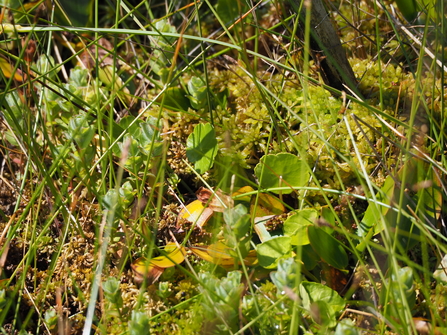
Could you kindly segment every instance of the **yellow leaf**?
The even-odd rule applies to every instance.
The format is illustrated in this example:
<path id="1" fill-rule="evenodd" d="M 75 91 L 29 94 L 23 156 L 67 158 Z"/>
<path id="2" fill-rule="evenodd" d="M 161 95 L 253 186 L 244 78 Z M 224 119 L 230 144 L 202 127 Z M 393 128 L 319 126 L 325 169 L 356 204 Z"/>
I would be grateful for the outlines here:
<path id="1" fill-rule="evenodd" d="M 194 247 L 189 247 L 189 251 L 190 250 L 198 257 L 202 259 L 211 263 L 214 261 L 212 256 L 205 250 L 200 247 L 192 246 Z"/>
<path id="2" fill-rule="evenodd" d="M 179 219 L 184 219 L 196 224 L 201 229 L 207 222 L 213 213 L 213 210 L 204 206 L 202 202 L 198 200 L 196 200 L 191 203 L 181 210 L 178 216 Z M 180 220 L 177 220 L 177 228 L 180 228 Z"/>
<path id="3" fill-rule="evenodd" d="M 256 208 L 255 217 L 260 217 L 270 215 L 279 215 L 285 212 L 285 207 L 278 198 L 269 194 L 261 193 L 260 192 Z M 254 196 L 251 205 L 251 211 L 253 211 L 255 203 L 256 198 Z"/>
<path id="4" fill-rule="evenodd" d="M 207 247 L 207 251 L 213 259 L 217 261 L 226 262 L 230 260 L 234 265 L 234 259 L 231 254 L 232 249 L 227 246 L 220 241 Z"/>
<path id="5" fill-rule="evenodd" d="M 18 68 L 14 73 L 14 66 L 5 58 L 1 56 L 0 57 L 0 68 L 3 73 L 4 77 L 8 79 L 12 77 L 13 77 L 13 79 L 19 82 L 23 82 L 24 81 L 24 77 L 22 71 Z"/>
<path id="6" fill-rule="evenodd" d="M 151 283 L 156 282 L 166 268 L 172 267 L 183 262 L 185 257 L 186 252 L 183 246 L 178 248 L 175 243 L 170 243 L 164 248 L 168 255 L 164 256 L 160 256 L 152 258 L 149 262 L 143 257 L 139 258 L 132 263 L 131 267 L 134 273 L 134 280 L 141 283 L 145 277 Z"/>
<path id="7" fill-rule="evenodd" d="M 151 265 L 147 265 L 147 261 L 143 257 L 136 260 L 130 265 L 134 274 L 134 278 L 135 282 L 140 283 L 144 282 L 145 277 L 149 283 L 153 283 L 157 281 L 164 271 L 164 268 L 160 268 L 156 266 Z"/>
<path id="8" fill-rule="evenodd" d="M 250 250 L 248 254 L 244 259 L 244 263 L 245 265 L 250 266 L 257 265 L 258 261 L 257 254 L 256 250 L 252 249 L 254 250 Z"/>
<path id="9" fill-rule="evenodd" d="M 235 258 L 229 253 L 234 250 L 221 242 L 209 245 L 205 251 L 203 248 L 197 247 L 190 247 L 189 249 L 197 256 L 205 260 L 214 264 L 219 265 L 223 267 L 230 267 L 234 266 L 235 262 Z M 257 264 L 257 255 L 255 250 L 251 250 L 243 261 L 245 265 L 251 266 Z"/>
<path id="10" fill-rule="evenodd" d="M 160 268 L 168 268 L 174 266 L 183 262 L 186 254 L 184 247 L 179 248 L 181 249 L 176 248 L 165 256 L 159 256 L 151 259 L 149 263 L 153 266 L 156 266 Z"/>
<path id="11" fill-rule="evenodd" d="M 284 206 L 280 200 L 276 197 L 269 194 L 263 193 L 259 193 L 258 199 L 256 207 L 256 212 L 254 217 L 260 217 L 270 215 L 278 215 L 284 213 L 286 210 Z M 256 199 L 254 195 L 243 195 L 255 191 L 251 186 L 246 186 L 241 188 L 232 194 L 233 198 L 236 198 L 236 200 L 241 201 L 251 202 L 251 207 L 250 209 L 252 213 L 255 207 Z"/>
<path id="12" fill-rule="evenodd" d="M 244 186 L 232 194 L 233 198 L 236 198 L 236 200 L 241 201 L 250 202 L 252 195 L 246 195 L 244 196 L 245 193 L 253 192 L 255 190 L 250 186 Z"/>

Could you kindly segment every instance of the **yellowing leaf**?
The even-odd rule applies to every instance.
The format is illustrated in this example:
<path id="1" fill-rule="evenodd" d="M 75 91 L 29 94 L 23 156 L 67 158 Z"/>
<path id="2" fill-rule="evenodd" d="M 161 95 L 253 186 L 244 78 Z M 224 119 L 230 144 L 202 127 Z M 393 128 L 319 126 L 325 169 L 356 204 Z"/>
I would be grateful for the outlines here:
<path id="1" fill-rule="evenodd" d="M 248 266 L 253 266 L 258 264 L 257 251 L 253 249 L 254 250 L 250 250 L 248 254 L 244 259 L 244 264 Z"/>
<path id="2" fill-rule="evenodd" d="M 213 257 L 204 249 L 202 247 L 192 246 L 194 247 L 189 247 L 189 250 L 193 252 L 196 256 L 206 261 L 213 263 L 214 261 Z"/>
<path id="3" fill-rule="evenodd" d="M 281 214 L 285 212 L 285 208 L 279 199 L 274 196 L 260 192 L 256 208 L 255 217 L 258 217 L 270 215 L 277 215 Z M 255 210 L 254 209 L 255 203 L 256 198 L 254 196 L 251 205 L 251 211 Z"/>
<path id="4" fill-rule="evenodd" d="M 148 265 L 145 258 L 139 258 L 130 265 L 134 274 L 134 280 L 138 283 L 142 283 L 146 278 L 149 283 L 153 283 L 157 281 L 164 271 L 164 268 L 160 268 L 156 266 Z"/>
<path id="5" fill-rule="evenodd" d="M 250 186 L 246 186 L 241 188 L 232 194 L 233 198 L 236 198 L 236 200 L 241 201 L 251 202 L 251 207 L 250 209 L 253 213 L 256 204 L 256 211 L 254 217 L 261 217 L 269 215 L 278 215 L 284 213 L 286 210 L 284 206 L 280 200 L 276 197 L 269 194 L 263 193 L 259 193 L 256 203 L 256 196 L 253 194 L 244 196 L 245 193 L 250 193 L 255 190 Z"/>
<path id="6" fill-rule="evenodd" d="M 180 228 L 181 219 L 184 219 L 196 224 L 201 229 L 207 222 L 213 213 L 213 210 L 204 206 L 202 202 L 198 200 L 195 200 L 180 211 L 177 222 L 177 228 Z"/>
<path id="7" fill-rule="evenodd" d="M 22 71 L 18 68 L 15 72 L 14 70 L 14 66 L 5 58 L 0 56 L 0 68 L 3 73 L 4 77 L 8 79 L 12 77 L 13 77 L 13 79 L 19 82 L 23 82 L 25 80 Z"/>
<path id="8" fill-rule="evenodd" d="M 160 256 L 152 258 L 149 262 L 143 257 L 139 258 L 132 263 L 131 267 L 134 273 L 134 277 L 135 281 L 141 283 L 145 278 L 151 283 L 156 282 L 166 268 L 172 267 L 183 262 L 185 257 L 186 252 L 183 246 L 179 248 L 174 243 L 170 243 L 164 248 L 168 255 L 164 256 Z"/>
<path id="9" fill-rule="evenodd" d="M 207 247 L 208 254 L 209 253 L 213 259 L 225 261 L 230 259 L 233 260 L 233 258 L 231 255 L 231 251 L 233 251 L 234 250 L 230 248 L 221 242 L 220 241 Z"/>
<path id="10" fill-rule="evenodd" d="M 246 193 L 254 192 L 254 189 L 250 186 L 244 186 L 232 194 L 233 198 L 236 198 L 236 200 L 250 202 L 251 200 L 252 195 L 243 195 Z"/>
<path id="11" fill-rule="evenodd" d="M 233 267 L 235 263 L 235 259 L 230 252 L 234 250 L 221 242 L 209 245 L 205 251 L 203 248 L 197 247 L 190 247 L 189 249 L 197 256 L 205 260 L 214 264 L 219 265 L 223 267 Z M 250 250 L 246 258 L 243 260 L 245 265 L 250 266 L 257 264 L 258 261 L 257 258 L 256 250 Z"/>
<path id="12" fill-rule="evenodd" d="M 186 253 L 183 247 L 179 248 L 181 249 L 176 248 L 165 256 L 159 256 L 151 259 L 150 262 L 151 265 L 156 266 L 162 268 L 166 268 L 174 266 L 183 262 L 185 257 L 184 257 Z"/>

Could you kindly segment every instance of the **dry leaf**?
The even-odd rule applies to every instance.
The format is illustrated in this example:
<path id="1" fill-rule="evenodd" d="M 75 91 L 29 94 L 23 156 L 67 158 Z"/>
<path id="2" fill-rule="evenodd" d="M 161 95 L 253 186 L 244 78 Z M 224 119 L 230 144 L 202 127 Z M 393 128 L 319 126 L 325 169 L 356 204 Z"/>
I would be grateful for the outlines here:
<path id="1" fill-rule="evenodd" d="M 197 199 L 205 205 L 213 210 L 213 211 L 222 212 L 226 209 L 233 207 L 234 203 L 233 199 L 228 195 L 224 194 L 221 190 L 212 191 L 203 187 L 201 187 L 196 193 Z"/>

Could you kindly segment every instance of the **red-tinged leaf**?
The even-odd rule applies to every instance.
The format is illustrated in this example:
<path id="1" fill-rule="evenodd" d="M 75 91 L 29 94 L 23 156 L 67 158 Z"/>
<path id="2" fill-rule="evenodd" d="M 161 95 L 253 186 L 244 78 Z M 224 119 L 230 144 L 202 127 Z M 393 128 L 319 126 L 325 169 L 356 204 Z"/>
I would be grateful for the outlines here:
<path id="1" fill-rule="evenodd" d="M 348 283 L 348 273 L 343 271 L 341 271 L 329 265 L 324 264 L 322 267 L 322 274 L 327 286 L 334 290 L 340 294 L 342 294 L 346 290 Z"/>
<path id="2" fill-rule="evenodd" d="M 233 207 L 234 202 L 232 198 L 219 190 L 212 191 L 203 187 L 201 187 L 196 193 L 197 199 L 202 202 L 202 204 L 213 210 L 213 211 L 222 212 L 227 208 Z"/>
<path id="3" fill-rule="evenodd" d="M 165 268 L 172 267 L 179 264 L 183 262 L 185 257 L 186 252 L 183 246 L 178 248 L 175 243 L 168 243 L 164 249 L 167 254 L 166 256 L 160 256 L 152 258 L 149 262 L 144 258 L 139 258 L 132 263 L 131 267 L 134 273 L 134 278 L 136 282 L 140 283 L 146 278 L 150 284 L 156 282 L 163 272 Z"/>
<path id="4" fill-rule="evenodd" d="M 156 282 L 163 273 L 165 269 L 155 266 L 148 264 L 147 266 L 147 262 L 144 258 L 140 258 L 136 260 L 130 265 L 134 274 L 134 279 L 136 283 L 142 283 L 146 279 L 149 284 Z"/>

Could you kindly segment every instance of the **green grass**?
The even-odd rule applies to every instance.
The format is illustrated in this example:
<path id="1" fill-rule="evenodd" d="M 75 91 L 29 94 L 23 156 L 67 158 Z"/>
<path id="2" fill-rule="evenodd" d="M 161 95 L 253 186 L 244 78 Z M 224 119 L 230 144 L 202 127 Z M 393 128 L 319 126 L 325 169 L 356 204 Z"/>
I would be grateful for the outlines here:
<path id="1" fill-rule="evenodd" d="M 14 22 L 5 14 L 0 54 L 2 115 L 0 145 L 2 157 L 0 196 L 0 333 L 34 334 L 137 334 L 141 333 L 192 334 L 202 333 L 259 334 L 335 333 L 412 334 L 426 326 L 429 332 L 445 332 L 445 276 L 440 265 L 447 251 L 443 210 L 446 164 L 445 157 L 444 16 L 415 27 L 407 23 L 391 2 L 326 2 L 358 82 L 358 92 L 341 92 L 325 84 L 320 69 L 326 58 L 311 60 L 311 16 L 304 15 L 302 21 L 289 4 L 279 1 L 256 4 L 221 0 L 198 3 L 176 2 L 94 2 L 91 21 L 66 10 L 72 21 L 86 26 L 69 26 L 59 11 L 43 10 L 43 2 L 23 8 L 11 5 Z M 181 217 L 201 186 L 213 189 L 215 198 L 207 205 L 215 211 L 203 229 Z M 172 242 L 187 253 L 180 265 L 170 266 Z M 215 249 L 218 241 L 226 243 L 226 266 Z M 198 124 L 210 124 L 213 131 L 200 135 Z M 150 259 L 166 264 L 164 271 L 150 266 Z M 257 265 L 249 261 L 248 251 L 257 250 Z M 195 155 L 208 157 L 201 166 Z M 217 155 L 202 152 L 218 148 Z M 275 213 L 261 223 L 259 217 Z M 33 43 L 37 52 L 29 54 Z M 298 9 L 307 5 L 297 1 Z"/>

